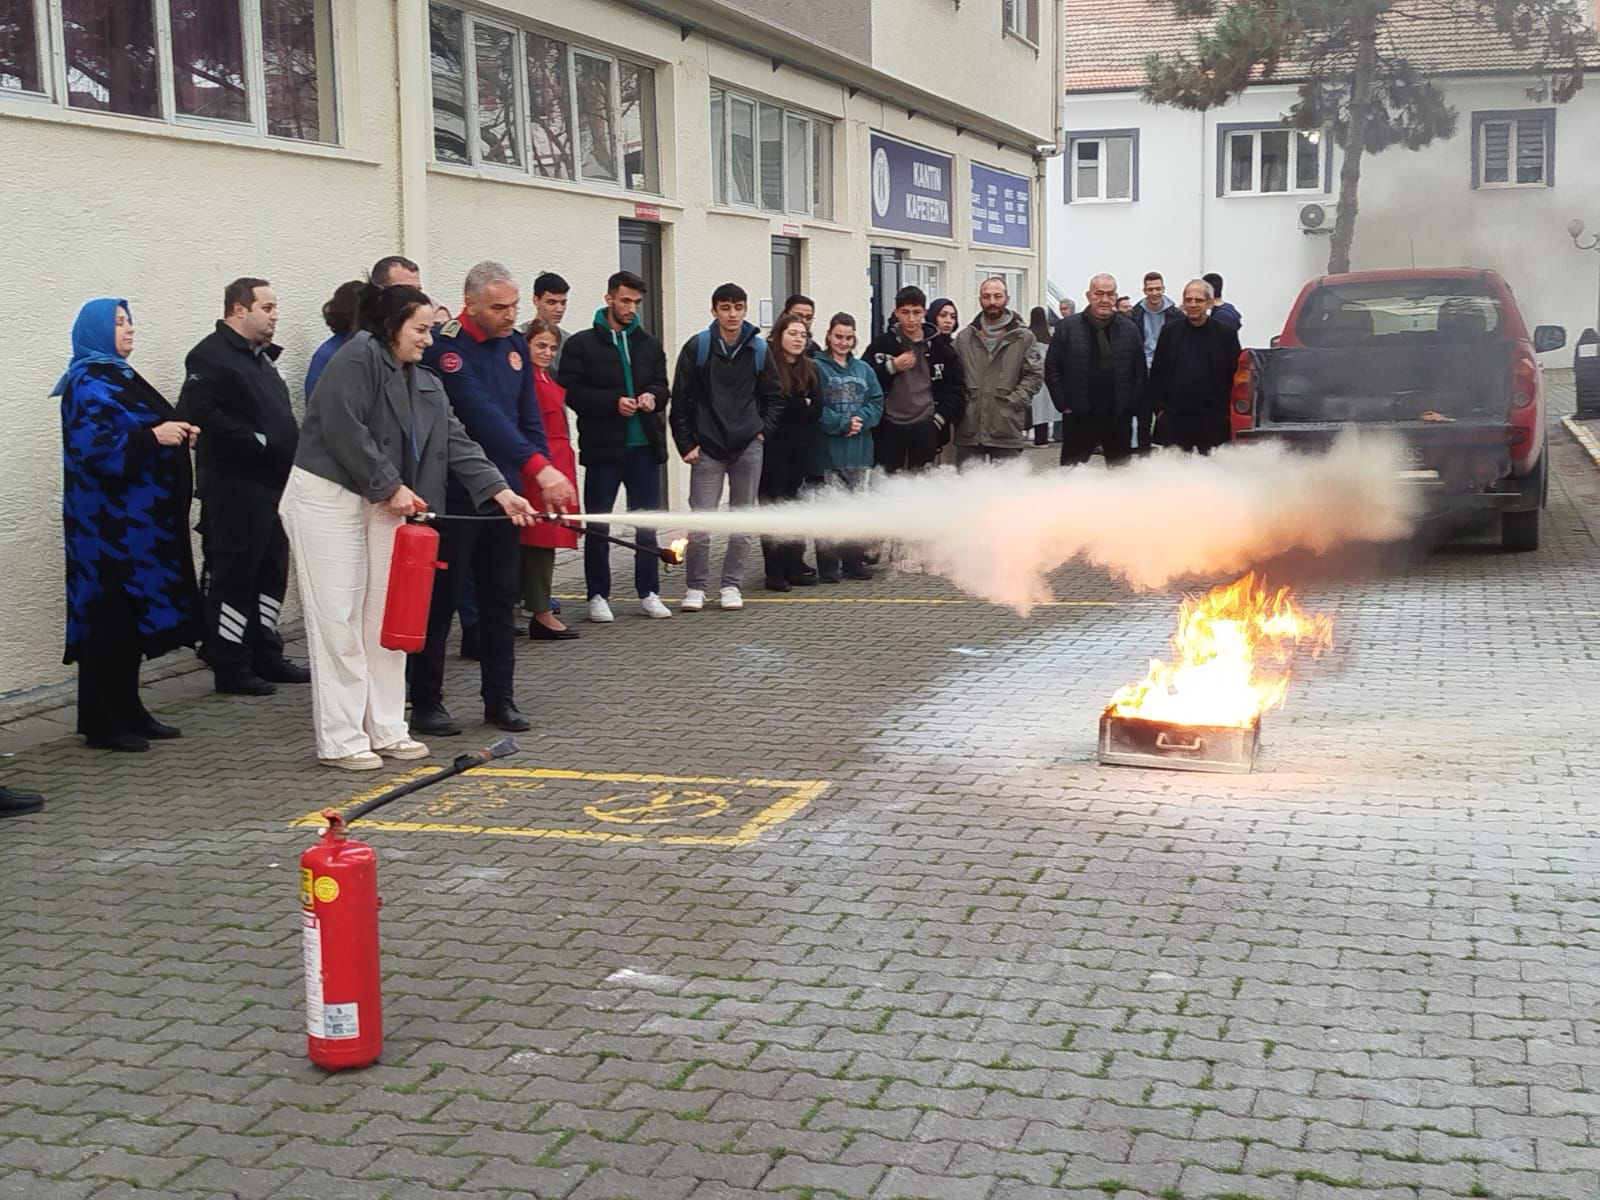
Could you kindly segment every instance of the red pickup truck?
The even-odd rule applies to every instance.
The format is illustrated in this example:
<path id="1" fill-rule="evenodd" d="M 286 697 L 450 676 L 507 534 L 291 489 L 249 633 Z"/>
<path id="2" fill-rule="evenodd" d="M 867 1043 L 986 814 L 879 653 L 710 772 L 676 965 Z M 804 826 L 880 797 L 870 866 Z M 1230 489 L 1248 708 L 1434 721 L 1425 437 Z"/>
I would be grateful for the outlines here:
<path id="1" fill-rule="evenodd" d="M 1306 283 L 1270 349 L 1243 351 L 1234 384 L 1231 419 L 1235 440 L 1282 439 L 1313 448 L 1352 424 L 1394 430 L 1407 440 L 1411 469 L 1406 475 L 1427 489 L 1431 509 L 1442 514 L 1484 508 L 1500 511 L 1503 548 L 1510 551 L 1536 550 L 1547 489 L 1545 392 L 1536 354 L 1561 348 L 1567 336 L 1560 326 L 1540 326 L 1530 335 L 1508 284 L 1493 270 L 1451 268 L 1395 270 L 1325 276 Z"/>

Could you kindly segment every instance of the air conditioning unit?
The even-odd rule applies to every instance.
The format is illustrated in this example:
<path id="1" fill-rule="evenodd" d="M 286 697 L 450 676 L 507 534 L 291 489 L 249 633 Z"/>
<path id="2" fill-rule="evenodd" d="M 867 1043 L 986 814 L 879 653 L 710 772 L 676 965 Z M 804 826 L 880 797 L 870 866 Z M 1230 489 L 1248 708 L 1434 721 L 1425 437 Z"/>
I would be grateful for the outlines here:
<path id="1" fill-rule="evenodd" d="M 1298 216 L 1298 224 L 1302 233 L 1310 235 L 1331 235 L 1337 214 L 1337 206 L 1331 203 L 1311 202 L 1300 205 Z"/>

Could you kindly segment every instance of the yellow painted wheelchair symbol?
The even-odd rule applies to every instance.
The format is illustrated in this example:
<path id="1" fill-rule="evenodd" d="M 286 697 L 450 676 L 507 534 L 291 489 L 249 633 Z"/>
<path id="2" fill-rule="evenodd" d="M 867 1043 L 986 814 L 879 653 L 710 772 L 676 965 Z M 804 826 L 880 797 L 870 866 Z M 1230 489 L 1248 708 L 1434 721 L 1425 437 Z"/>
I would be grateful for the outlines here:
<path id="1" fill-rule="evenodd" d="M 595 820 L 610 824 L 635 825 L 656 825 L 696 821 L 720 815 L 728 808 L 728 798 L 716 793 L 694 790 L 648 792 L 638 791 L 616 793 L 585 806 L 584 812 Z"/>

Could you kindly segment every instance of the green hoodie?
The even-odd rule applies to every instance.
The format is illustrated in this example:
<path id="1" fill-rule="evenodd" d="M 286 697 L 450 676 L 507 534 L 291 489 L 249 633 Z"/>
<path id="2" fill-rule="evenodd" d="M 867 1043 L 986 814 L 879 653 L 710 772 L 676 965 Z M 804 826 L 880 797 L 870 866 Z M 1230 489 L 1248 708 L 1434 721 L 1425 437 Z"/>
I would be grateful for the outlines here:
<path id="1" fill-rule="evenodd" d="M 609 310 L 603 306 L 595 311 L 594 326 L 610 338 L 617 349 L 621 360 L 626 394 L 631 397 L 635 394 L 628 335 L 641 324 L 637 312 L 628 326 L 621 331 L 613 330 L 609 320 Z M 646 446 L 650 444 L 639 415 L 635 414 L 628 416 L 624 446 L 629 449 Z"/>

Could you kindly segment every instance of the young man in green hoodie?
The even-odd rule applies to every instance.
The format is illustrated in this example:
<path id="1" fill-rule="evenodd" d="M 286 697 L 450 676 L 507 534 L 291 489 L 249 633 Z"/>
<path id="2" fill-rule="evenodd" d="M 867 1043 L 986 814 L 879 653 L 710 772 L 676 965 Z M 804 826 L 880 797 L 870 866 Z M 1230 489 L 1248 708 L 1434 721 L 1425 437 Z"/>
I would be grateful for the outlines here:
<path id="1" fill-rule="evenodd" d="M 642 277 L 621 270 L 609 277 L 604 306 L 596 311 L 592 326 L 569 335 L 562 348 L 556 380 L 566 389 L 567 405 L 577 413 L 579 462 L 585 467 L 583 506 L 585 513 L 612 512 L 619 489 L 625 489 L 628 510 L 657 509 L 660 505 L 659 469 L 667 456 L 664 419 L 670 396 L 665 356 L 661 343 L 642 328 L 638 311 L 647 289 Z M 609 527 L 590 523 L 596 536 L 585 537 L 584 554 L 589 620 L 603 623 L 615 620 L 609 602 L 611 586 L 610 549 L 602 536 Z M 654 530 L 640 529 L 634 576 L 642 614 L 665 619 L 673 614 L 659 598 L 659 558 Z"/>

